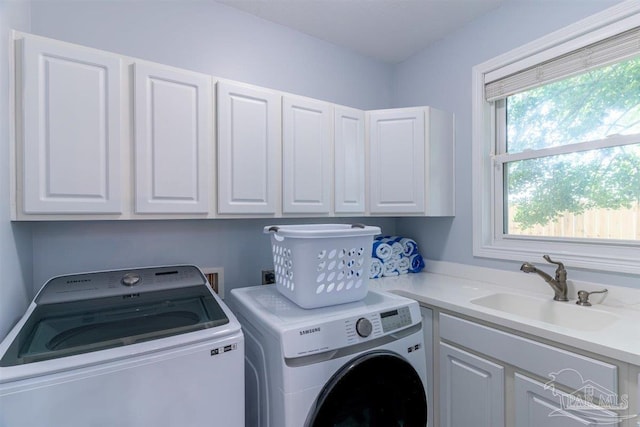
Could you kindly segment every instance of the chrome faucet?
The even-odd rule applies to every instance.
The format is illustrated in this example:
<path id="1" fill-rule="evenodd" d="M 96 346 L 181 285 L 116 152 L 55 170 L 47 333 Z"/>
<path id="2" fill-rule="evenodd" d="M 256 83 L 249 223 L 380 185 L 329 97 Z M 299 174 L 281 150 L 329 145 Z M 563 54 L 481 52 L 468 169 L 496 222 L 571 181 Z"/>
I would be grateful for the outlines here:
<path id="1" fill-rule="evenodd" d="M 555 279 L 546 273 L 538 269 L 532 264 L 528 262 L 523 263 L 520 270 L 526 273 L 536 273 L 544 279 L 551 287 L 554 291 L 555 294 L 553 299 L 556 301 L 568 301 L 567 294 L 567 281 L 566 283 L 567 273 L 563 263 L 552 261 L 548 255 L 544 255 L 543 258 L 548 262 L 558 265 L 555 274 Z"/>

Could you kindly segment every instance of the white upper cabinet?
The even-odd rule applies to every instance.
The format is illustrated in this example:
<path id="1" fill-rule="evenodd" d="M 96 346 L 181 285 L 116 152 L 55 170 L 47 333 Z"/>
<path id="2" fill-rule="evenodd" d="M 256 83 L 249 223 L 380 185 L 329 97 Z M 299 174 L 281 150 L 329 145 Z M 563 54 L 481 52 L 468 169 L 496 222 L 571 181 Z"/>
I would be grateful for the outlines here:
<path id="1" fill-rule="evenodd" d="M 284 96 L 283 101 L 283 213 L 303 213 L 328 214 L 331 210 L 332 163 L 331 154 L 333 111 L 331 104 L 300 97 Z"/>
<path id="2" fill-rule="evenodd" d="M 207 75 L 137 61 L 134 66 L 135 190 L 135 213 L 161 213 L 206 214 L 209 210 L 209 199 L 211 194 L 212 134 L 213 109 L 212 104 L 212 78 Z"/>
<path id="3" fill-rule="evenodd" d="M 218 176 L 218 212 L 222 214 L 276 214 L 279 202 L 279 196 L 281 169 L 280 153 L 282 128 L 281 94 L 275 92 L 228 82 L 217 82 Z"/>
<path id="4" fill-rule="evenodd" d="M 365 202 L 365 111 L 339 106 L 334 106 L 334 165 L 335 169 L 334 204 L 335 213 L 364 213 L 366 208 Z"/>
<path id="5" fill-rule="evenodd" d="M 419 107 L 372 111 L 368 112 L 369 131 L 369 211 L 373 214 L 417 214 L 431 216 L 454 216 L 454 136 L 453 115 L 428 107 Z"/>
<path id="6" fill-rule="evenodd" d="M 424 211 L 425 205 L 425 168 L 424 161 L 425 157 L 424 112 L 420 107 L 419 108 L 401 109 L 374 111 L 369 112 L 370 172 L 370 212 L 375 213 L 420 213 Z"/>
<path id="7" fill-rule="evenodd" d="M 232 81 L 218 81 L 211 76 L 14 31 L 16 61 L 13 78 L 15 94 L 15 147 L 11 151 L 11 218 L 21 220 L 80 219 L 207 218 L 241 215 L 258 217 L 404 215 L 450 216 L 454 215 L 454 115 L 428 107 L 365 111 Z"/>
<path id="8" fill-rule="evenodd" d="M 121 62 L 119 56 L 37 37 L 25 37 L 17 42 L 17 56 L 16 89 L 18 125 L 16 129 L 18 144 L 16 151 L 19 214 L 117 214 L 122 213 L 120 139 L 120 112 Z"/>

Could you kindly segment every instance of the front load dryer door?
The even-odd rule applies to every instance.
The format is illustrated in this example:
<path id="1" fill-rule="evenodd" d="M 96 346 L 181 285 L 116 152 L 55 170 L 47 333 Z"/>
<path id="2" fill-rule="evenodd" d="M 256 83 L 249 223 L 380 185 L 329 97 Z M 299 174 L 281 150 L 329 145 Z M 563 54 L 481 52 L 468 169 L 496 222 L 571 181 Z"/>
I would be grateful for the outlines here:
<path id="1" fill-rule="evenodd" d="M 417 372 L 405 359 L 394 353 L 387 351 L 374 351 L 357 357 L 341 368 L 328 382 L 319 395 L 305 423 L 305 427 L 344 427 L 348 426 L 359 427 L 425 427 L 427 423 L 427 402 L 423 384 Z"/>

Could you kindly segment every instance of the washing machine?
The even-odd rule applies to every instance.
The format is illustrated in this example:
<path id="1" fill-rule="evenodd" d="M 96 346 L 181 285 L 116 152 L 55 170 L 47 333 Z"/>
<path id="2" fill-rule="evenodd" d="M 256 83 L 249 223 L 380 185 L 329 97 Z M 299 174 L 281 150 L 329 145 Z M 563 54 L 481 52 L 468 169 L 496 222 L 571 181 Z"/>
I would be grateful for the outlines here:
<path id="1" fill-rule="evenodd" d="M 0 427 L 62 426 L 67 427 L 231 426 L 244 427 L 244 340 L 240 325 L 234 315 L 211 289 L 201 271 L 195 266 L 181 265 L 86 273 L 56 277 L 45 284 L 20 320 L 0 345 Z"/>
<path id="2" fill-rule="evenodd" d="M 246 424 L 252 427 L 358 427 L 424 427 L 427 423 L 426 374 L 425 350 L 419 306 L 415 301 L 389 293 L 370 291 L 362 301 L 313 309 L 302 309 L 279 293 L 274 286 L 260 286 L 232 290 L 229 303 L 242 325 L 245 336 Z"/>

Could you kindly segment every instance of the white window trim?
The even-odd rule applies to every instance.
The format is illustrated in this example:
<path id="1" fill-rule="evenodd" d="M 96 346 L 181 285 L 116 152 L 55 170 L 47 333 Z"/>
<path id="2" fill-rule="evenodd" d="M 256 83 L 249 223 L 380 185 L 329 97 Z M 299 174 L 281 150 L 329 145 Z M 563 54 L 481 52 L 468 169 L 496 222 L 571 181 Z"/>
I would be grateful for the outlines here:
<path id="1" fill-rule="evenodd" d="M 516 72 L 636 27 L 640 26 L 640 1 L 631 0 L 622 3 L 474 67 L 472 73 L 472 113 L 473 243 L 473 254 L 477 257 L 521 261 L 538 259 L 544 254 L 557 258 L 569 266 L 593 270 L 612 271 L 621 273 L 640 274 L 640 244 L 613 241 L 591 240 L 570 241 L 559 239 L 524 236 L 502 236 L 502 224 L 497 224 L 495 212 L 502 209 L 502 200 L 496 200 L 492 169 L 495 165 L 494 133 L 495 114 L 492 107 L 485 99 L 485 79 L 488 75 L 493 80 Z"/>

